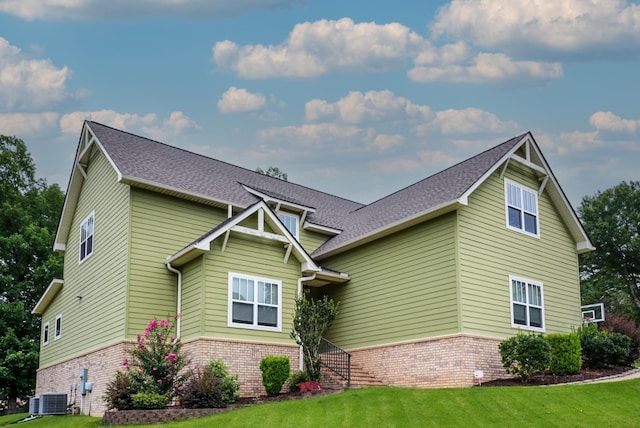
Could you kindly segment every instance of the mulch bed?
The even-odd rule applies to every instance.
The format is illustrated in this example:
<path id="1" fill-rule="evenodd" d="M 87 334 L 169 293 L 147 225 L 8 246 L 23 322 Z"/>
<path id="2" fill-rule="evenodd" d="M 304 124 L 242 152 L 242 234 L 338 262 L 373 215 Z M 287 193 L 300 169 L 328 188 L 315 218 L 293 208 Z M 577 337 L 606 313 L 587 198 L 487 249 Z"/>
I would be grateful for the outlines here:
<path id="1" fill-rule="evenodd" d="M 621 374 L 634 368 L 633 367 L 623 366 L 607 367 L 600 369 L 582 369 L 578 374 L 560 376 L 547 373 L 532 376 L 527 383 L 523 383 L 519 378 L 504 378 L 482 383 L 482 387 L 499 386 L 534 386 L 559 384 L 582 381 Z"/>

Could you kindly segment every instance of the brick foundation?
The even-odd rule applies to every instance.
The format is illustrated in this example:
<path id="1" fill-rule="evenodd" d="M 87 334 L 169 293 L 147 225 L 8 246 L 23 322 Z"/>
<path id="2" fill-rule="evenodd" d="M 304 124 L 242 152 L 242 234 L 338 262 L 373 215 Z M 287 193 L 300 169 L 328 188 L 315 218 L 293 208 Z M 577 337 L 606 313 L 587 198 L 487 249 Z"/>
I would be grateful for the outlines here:
<path id="1" fill-rule="evenodd" d="M 107 409 L 102 397 L 105 393 L 107 383 L 114 379 L 116 371 L 122 370 L 122 361 L 128 357 L 127 348 L 132 346 L 132 342 L 124 341 L 74 358 L 69 359 L 53 365 L 41 368 L 37 371 L 36 396 L 48 392 L 67 393 L 69 402 L 73 402 L 74 398 L 69 385 L 77 384 L 76 406 L 81 406 L 80 383 L 80 373 L 82 368 L 88 369 L 88 380 L 93 382 L 93 392 L 85 396 L 84 405 L 80 410 L 84 414 L 101 417 Z M 289 357 L 292 370 L 298 370 L 298 346 L 294 345 L 247 342 L 220 339 L 200 338 L 184 342 L 183 350 L 189 353 L 191 361 L 187 368 L 203 367 L 213 358 L 223 359 L 230 373 L 239 375 L 240 397 L 253 397 L 265 394 L 259 365 L 262 358 L 268 355 L 285 356 Z"/>
<path id="2" fill-rule="evenodd" d="M 191 360 L 191 367 L 204 366 L 213 358 L 222 359 L 231 374 L 239 374 L 240 397 L 252 397 L 264 395 L 265 391 L 262 382 L 262 375 L 259 367 L 261 359 L 269 355 L 289 357 L 292 372 L 299 369 L 299 347 L 295 345 L 265 343 L 206 338 L 200 338 L 185 342 L 183 349 L 189 353 Z"/>
<path id="3" fill-rule="evenodd" d="M 85 414 L 96 416 L 102 415 L 106 409 L 105 403 L 101 398 L 104 394 L 107 383 L 113 379 L 116 371 L 122 368 L 122 362 L 127 355 L 126 350 L 130 343 L 123 342 L 101 348 L 95 351 L 37 370 L 36 387 L 36 396 L 48 392 L 68 393 L 68 402 L 74 402 L 74 397 L 70 390 L 70 385 L 77 384 L 76 399 L 76 406 L 80 407 L 82 398 L 80 392 L 80 373 L 83 368 L 88 369 L 88 380 L 93 383 L 93 391 L 85 396 L 84 407 L 80 410 Z"/>
<path id="4" fill-rule="evenodd" d="M 455 335 L 410 342 L 351 350 L 353 360 L 376 378 L 389 385 L 419 387 L 454 387 L 471 386 L 475 384 L 474 372 L 481 369 L 484 373 L 484 382 L 507 375 L 502 366 L 498 346 L 502 339 L 489 338 L 459 334 Z"/>

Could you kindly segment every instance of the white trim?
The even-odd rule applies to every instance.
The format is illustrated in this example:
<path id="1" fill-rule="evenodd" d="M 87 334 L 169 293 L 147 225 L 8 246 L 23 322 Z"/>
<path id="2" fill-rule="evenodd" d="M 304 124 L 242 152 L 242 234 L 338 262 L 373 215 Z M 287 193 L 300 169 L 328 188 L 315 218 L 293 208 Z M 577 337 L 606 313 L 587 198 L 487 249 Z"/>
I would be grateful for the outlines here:
<path id="1" fill-rule="evenodd" d="M 537 191 L 522 184 L 504 177 L 504 202 L 506 226 L 508 229 L 513 230 L 526 235 L 540 239 L 540 224 L 539 217 L 540 219 L 539 199 Z M 521 216 L 522 228 L 518 228 L 510 224 L 509 219 L 509 214 L 508 187 L 510 185 L 519 188 L 521 200 L 521 207 L 517 207 L 521 212 Z M 535 197 L 535 207 L 536 211 L 535 216 L 536 224 L 536 232 L 535 234 L 525 230 L 525 220 L 524 215 L 527 211 L 524 207 L 524 195 L 523 190 L 531 194 Z M 535 214 L 528 212 L 531 216 Z"/>
<path id="2" fill-rule="evenodd" d="M 323 226 L 305 221 L 302 227 L 304 230 L 309 231 L 315 232 L 327 235 L 331 235 L 331 236 L 340 234 L 342 231 L 339 229 Z"/>
<path id="3" fill-rule="evenodd" d="M 62 314 L 56 315 L 56 319 L 54 329 L 54 339 L 57 340 L 61 338 L 62 334 Z M 60 324 L 60 328 L 58 328 L 58 324 Z"/>
<path id="4" fill-rule="evenodd" d="M 51 302 L 62 287 L 65 281 L 61 279 L 53 279 L 48 286 L 35 306 L 31 312 L 33 314 L 43 314 L 47 307 Z"/>
<path id="5" fill-rule="evenodd" d="M 43 335 L 42 340 L 43 346 L 48 344 L 49 343 L 50 329 L 49 322 L 48 322 L 44 324 L 43 329 Z"/>
<path id="6" fill-rule="evenodd" d="M 80 224 L 80 237 L 78 246 L 79 252 L 79 264 L 81 264 L 93 255 L 95 247 L 95 211 L 92 211 Z M 86 236 L 85 241 L 82 240 L 82 230 L 84 225 L 88 223 L 91 218 L 92 222 L 91 234 Z M 85 252 L 84 257 L 82 251 L 82 243 L 88 241 L 89 237 L 91 237 L 91 252 Z M 84 250 L 86 251 L 86 245 Z"/>
<path id="7" fill-rule="evenodd" d="M 282 296 L 283 292 L 281 280 L 260 277 L 233 272 L 228 272 L 228 281 L 228 327 L 279 332 L 282 332 Z M 245 279 L 253 282 L 254 290 L 254 299 L 251 303 L 253 307 L 253 324 L 234 323 L 232 318 L 233 306 L 233 278 Z M 259 304 L 258 299 L 258 282 L 263 282 L 276 285 L 278 289 L 277 316 L 277 326 L 275 327 L 258 325 L 258 315 L 257 313 Z"/>
<path id="8" fill-rule="evenodd" d="M 269 195 L 252 188 L 246 185 L 242 184 L 242 186 L 247 192 L 259 197 L 263 200 L 268 203 L 273 202 L 277 204 L 275 211 L 279 211 L 283 206 L 291 210 L 302 212 L 310 212 L 312 213 L 316 211 L 315 208 L 303 205 L 298 204 L 274 197 L 270 196 Z"/>
<path id="9" fill-rule="evenodd" d="M 544 292 L 543 282 L 538 281 L 513 275 L 509 275 L 509 287 L 510 305 L 511 327 L 524 330 L 528 330 L 540 332 L 545 332 L 545 325 Z M 514 302 L 526 306 L 527 324 L 526 325 L 514 323 L 514 310 L 513 281 L 521 282 L 526 284 L 526 297 L 527 303 L 517 302 Z M 541 319 L 542 327 L 538 327 L 530 326 L 529 313 L 529 307 L 539 308 L 541 311 Z M 528 285 L 533 285 L 540 288 L 541 305 L 532 305 L 529 301 Z"/>

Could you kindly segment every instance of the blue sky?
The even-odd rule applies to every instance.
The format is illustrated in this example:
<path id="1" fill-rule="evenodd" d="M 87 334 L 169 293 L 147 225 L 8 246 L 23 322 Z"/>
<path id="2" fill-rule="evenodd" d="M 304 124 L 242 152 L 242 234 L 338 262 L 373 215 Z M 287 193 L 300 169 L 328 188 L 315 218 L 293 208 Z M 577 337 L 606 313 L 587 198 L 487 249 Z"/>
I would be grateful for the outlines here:
<path id="1" fill-rule="evenodd" d="M 636 0 L 488 0 L 444 1 L 184 0 L 0 0 L 0 133 L 22 137 L 36 161 L 38 176 L 66 187 L 83 119 L 89 119 L 248 168 L 275 166 L 288 173 L 289 180 L 366 204 L 523 132 L 531 131 L 574 207 L 585 197 L 625 180 L 640 180 L 640 6 Z"/>

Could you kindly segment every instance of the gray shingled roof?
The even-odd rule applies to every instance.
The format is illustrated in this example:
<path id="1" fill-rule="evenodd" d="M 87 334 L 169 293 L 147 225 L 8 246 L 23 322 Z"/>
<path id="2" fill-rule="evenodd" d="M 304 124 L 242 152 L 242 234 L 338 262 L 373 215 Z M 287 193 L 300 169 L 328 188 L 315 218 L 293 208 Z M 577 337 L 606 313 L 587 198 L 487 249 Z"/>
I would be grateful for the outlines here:
<path id="1" fill-rule="evenodd" d="M 332 238 L 315 250 L 312 256 L 320 256 L 377 231 L 435 208 L 458 200 L 522 139 L 523 134 L 368 205 L 361 204 L 302 186 L 267 176 L 233 165 L 102 125 L 95 122 L 86 122 L 126 181 L 151 183 L 161 188 L 169 188 L 189 194 L 196 194 L 210 199 L 223 201 L 245 208 L 256 202 L 256 196 L 248 192 L 243 185 L 273 197 L 314 208 L 315 212 L 309 214 L 306 219 L 311 223 L 342 230 L 342 233 Z"/>
<path id="2" fill-rule="evenodd" d="M 313 258 L 319 256 L 388 226 L 455 201 L 462 197 L 489 170 L 522 139 L 525 133 L 484 152 L 363 207 L 353 212 L 348 218 L 342 233 L 326 242 L 312 253 Z"/>
<path id="3" fill-rule="evenodd" d="M 271 195 L 287 195 L 286 200 L 302 205 L 315 208 L 317 212 L 308 214 L 307 220 L 312 223 L 341 230 L 344 222 L 349 213 L 363 206 L 362 204 L 292 183 L 260 174 L 250 170 L 109 127 L 95 122 L 86 122 L 127 182 L 139 181 L 173 189 L 189 194 L 196 194 L 209 199 L 223 201 L 245 208 L 256 202 L 257 198 L 243 188 L 242 184 Z"/>

